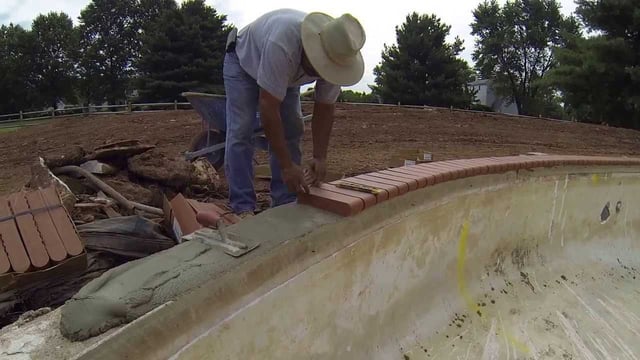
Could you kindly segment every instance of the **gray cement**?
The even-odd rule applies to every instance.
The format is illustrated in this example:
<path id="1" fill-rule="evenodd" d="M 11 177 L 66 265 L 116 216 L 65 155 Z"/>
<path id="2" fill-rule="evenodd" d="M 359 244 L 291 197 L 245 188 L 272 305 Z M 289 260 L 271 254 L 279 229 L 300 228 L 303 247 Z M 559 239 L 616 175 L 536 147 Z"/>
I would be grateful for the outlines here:
<path id="1" fill-rule="evenodd" d="M 218 249 L 196 242 L 186 242 L 173 248 L 110 270 L 88 284 L 63 306 L 61 313 L 60 330 L 65 337 L 73 341 L 81 341 L 100 334 L 112 328 L 132 321 L 159 306 L 186 294 L 202 285 L 207 281 L 235 268 L 245 262 L 264 256 L 285 241 L 303 236 L 323 225 L 336 222 L 340 217 L 305 206 L 291 205 L 271 210 L 230 227 L 228 231 L 235 239 L 257 241 L 261 244 L 259 248 L 238 259 L 232 258 Z"/>

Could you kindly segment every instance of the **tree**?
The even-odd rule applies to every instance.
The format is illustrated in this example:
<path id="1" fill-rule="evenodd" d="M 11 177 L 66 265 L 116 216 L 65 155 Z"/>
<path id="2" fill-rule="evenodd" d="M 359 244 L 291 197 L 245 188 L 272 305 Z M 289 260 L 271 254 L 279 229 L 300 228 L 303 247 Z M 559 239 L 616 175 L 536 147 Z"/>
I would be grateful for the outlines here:
<path id="1" fill-rule="evenodd" d="M 74 29 L 72 21 L 67 14 L 51 12 L 47 15 L 39 15 L 33 22 L 31 31 L 34 41 L 34 73 L 36 85 L 40 96 L 41 105 L 56 107 L 57 102 L 62 99 L 71 100 L 75 98 L 74 91 L 76 76 L 75 61 L 75 52 L 78 47 L 77 34 Z"/>
<path id="2" fill-rule="evenodd" d="M 564 46 L 571 36 L 579 33 L 579 27 L 575 18 L 563 16 L 560 12 L 560 7 L 556 0 L 509 0 L 501 7 L 496 0 L 482 2 L 473 12 L 474 21 L 471 25 L 473 34 L 476 38 L 476 49 L 473 54 L 477 72 L 484 78 L 492 80 L 498 94 L 508 97 L 511 102 L 515 102 L 520 114 L 533 115 L 546 115 L 542 111 L 547 105 L 544 100 L 551 91 L 540 82 L 547 72 L 554 67 L 555 61 L 552 50 L 554 46 Z"/>
<path id="3" fill-rule="evenodd" d="M 118 101 L 124 99 L 128 83 L 133 70 L 132 65 L 138 50 L 139 23 L 137 19 L 137 1 L 123 0 L 94 0 L 81 11 L 79 29 L 81 34 L 80 45 L 80 71 L 83 79 L 81 88 L 86 102 L 107 100 L 110 104 L 114 104 Z"/>
<path id="4" fill-rule="evenodd" d="M 565 48 L 556 48 L 557 68 L 550 73 L 548 81 L 559 88 L 563 94 L 565 105 L 571 116 L 581 121 L 605 123 L 617 126 L 640 128 L 640 3 L 635 0 L 578 0 L 577 14 L 588 29 L 597 35 L 586 39 L 577 37 Z"/>
<path id="5" fill-rule="evenodd" d="M 376 96 L 371 93 L 360 92 L 349 90 L 342 90 L 337 100 L 339 102 L 362 103 L 374 103 L 378 102 Z"/>
<path id="6" fill-rule="evenodd" d="M 451 26 L 444 24 L 436 15 L 420 15 L 414 12 L 406 17 L 405 21 L 400 27 L 396 27 L 397 44 L 389 46 L 385 45 L 382 55 L 382 61 L 374 70 L 376 86 L 372 86 L 372 90 L 386 102 L 418 105 L 468 107 L 472 102 L 474 95 L 467 89 L 467 83 L 471 81 L 472 72 L 466 62 L 458 57 L 463 48 L 463 41 L 457 37 L 453 43 L 447 43 L 446 39 L 450 32 Z"/>
<path id="7" fill-rule="evenodd" d="M 205 4 L 204 0 L 191 0 L 183 3 L 179 9 L 166 11 L 155 23 L 151 24 L 150 30 L 143 36 L 141 57 L 138 63 L 140 92 L 140 97 L 145 100 L 172 101 L 184 91 L 194 91 L 218 93 L 223 91 L 222 67 L 225 51 L 226 40 L 229 29 L 225 24 L 226 16 L 218 14 L 215 9 Z"/>
<path id="8" fill-rule="evenodd" d="M 0 28 L 0 95 L 0 114 L 12 113 L 16 113 L 22 110 L 28 110 L 32 108 L 36 94 L 36 82 L 34 78 L 33 63 L 34 56 L 33 49 L 34 40 L 30 32 L 27 31 L 18 25 L 9 24 L 8 26 L 2 25 Z"/>

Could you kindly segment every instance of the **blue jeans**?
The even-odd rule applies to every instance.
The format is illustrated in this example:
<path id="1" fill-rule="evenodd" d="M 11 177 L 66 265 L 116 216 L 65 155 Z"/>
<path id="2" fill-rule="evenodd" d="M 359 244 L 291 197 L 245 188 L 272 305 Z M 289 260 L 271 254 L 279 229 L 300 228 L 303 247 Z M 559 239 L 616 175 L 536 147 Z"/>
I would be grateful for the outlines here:
<path id="1" fill-rule="evenodd" d="M 226 127 L 225 172 L 229 185 L 230 206 L 237 213 L 256 210 L 256 197 L 253 183 L 254 175 L 253 163 L 254 149 L 253 132 L 259 125 L 256 115 L 258 110 L 259 88 L 256 81 L 241 68 L 236 52 L 226 54 L 224 62 L 223 72 L 226 95 Z M 280 110 L 284 131 L 285 140 L 293 162 L 299 165 L 301 161 L 301 154 L 300 141 L 304 131 L 300 101 L 300 91 L 299 87 L 288 88 Z M 272 174 L 271 191 L 272 206 L 277 206 L 296 201 L 296 194 L 290 192 L 283 182 L 280 165 L 274 153 L 270 150 L 270 165 Z"/>

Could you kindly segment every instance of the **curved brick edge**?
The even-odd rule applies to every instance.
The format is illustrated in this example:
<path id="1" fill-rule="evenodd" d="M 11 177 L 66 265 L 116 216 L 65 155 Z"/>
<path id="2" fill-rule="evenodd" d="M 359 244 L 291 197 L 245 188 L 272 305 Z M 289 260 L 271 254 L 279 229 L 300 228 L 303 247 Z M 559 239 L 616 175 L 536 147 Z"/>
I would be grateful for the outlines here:
<path id="1" fill-rule="evenodd" d="M 308 205 L 344 216 L 353 216 L 376 204 L 411 191 L 440 183 L 479 175 L 505 173 L 510 171 L 559 166 L 613 166 L 640 165 L 640 158 L 555 155 L 522 155 L 518 156 L 496 157 L 443 161 L 393 168 L 347 178 L 343 180 L 368 186 L 374 186 L 384 190 L 382 195 L 375 196 L 370 194 L 341 189 L 335 186 L 340 180 L 312 188 L 309 194 L 302 193 L 298 195 L 298 203 Z"/>

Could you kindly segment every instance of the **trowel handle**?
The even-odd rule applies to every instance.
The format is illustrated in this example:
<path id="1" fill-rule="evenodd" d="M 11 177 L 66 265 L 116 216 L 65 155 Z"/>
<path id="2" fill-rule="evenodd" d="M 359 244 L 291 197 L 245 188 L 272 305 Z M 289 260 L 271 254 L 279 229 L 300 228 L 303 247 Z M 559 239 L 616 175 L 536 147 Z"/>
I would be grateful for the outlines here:
<path id="1" fill-rule="evenodd" d="M 196 215 L 196 219 L 199 224 L 205 227 L 218 227 L 218 226 L 222 221 L 222 216 L 219 214 L 212 211 L 208 212 L 198 212 Z"/>

